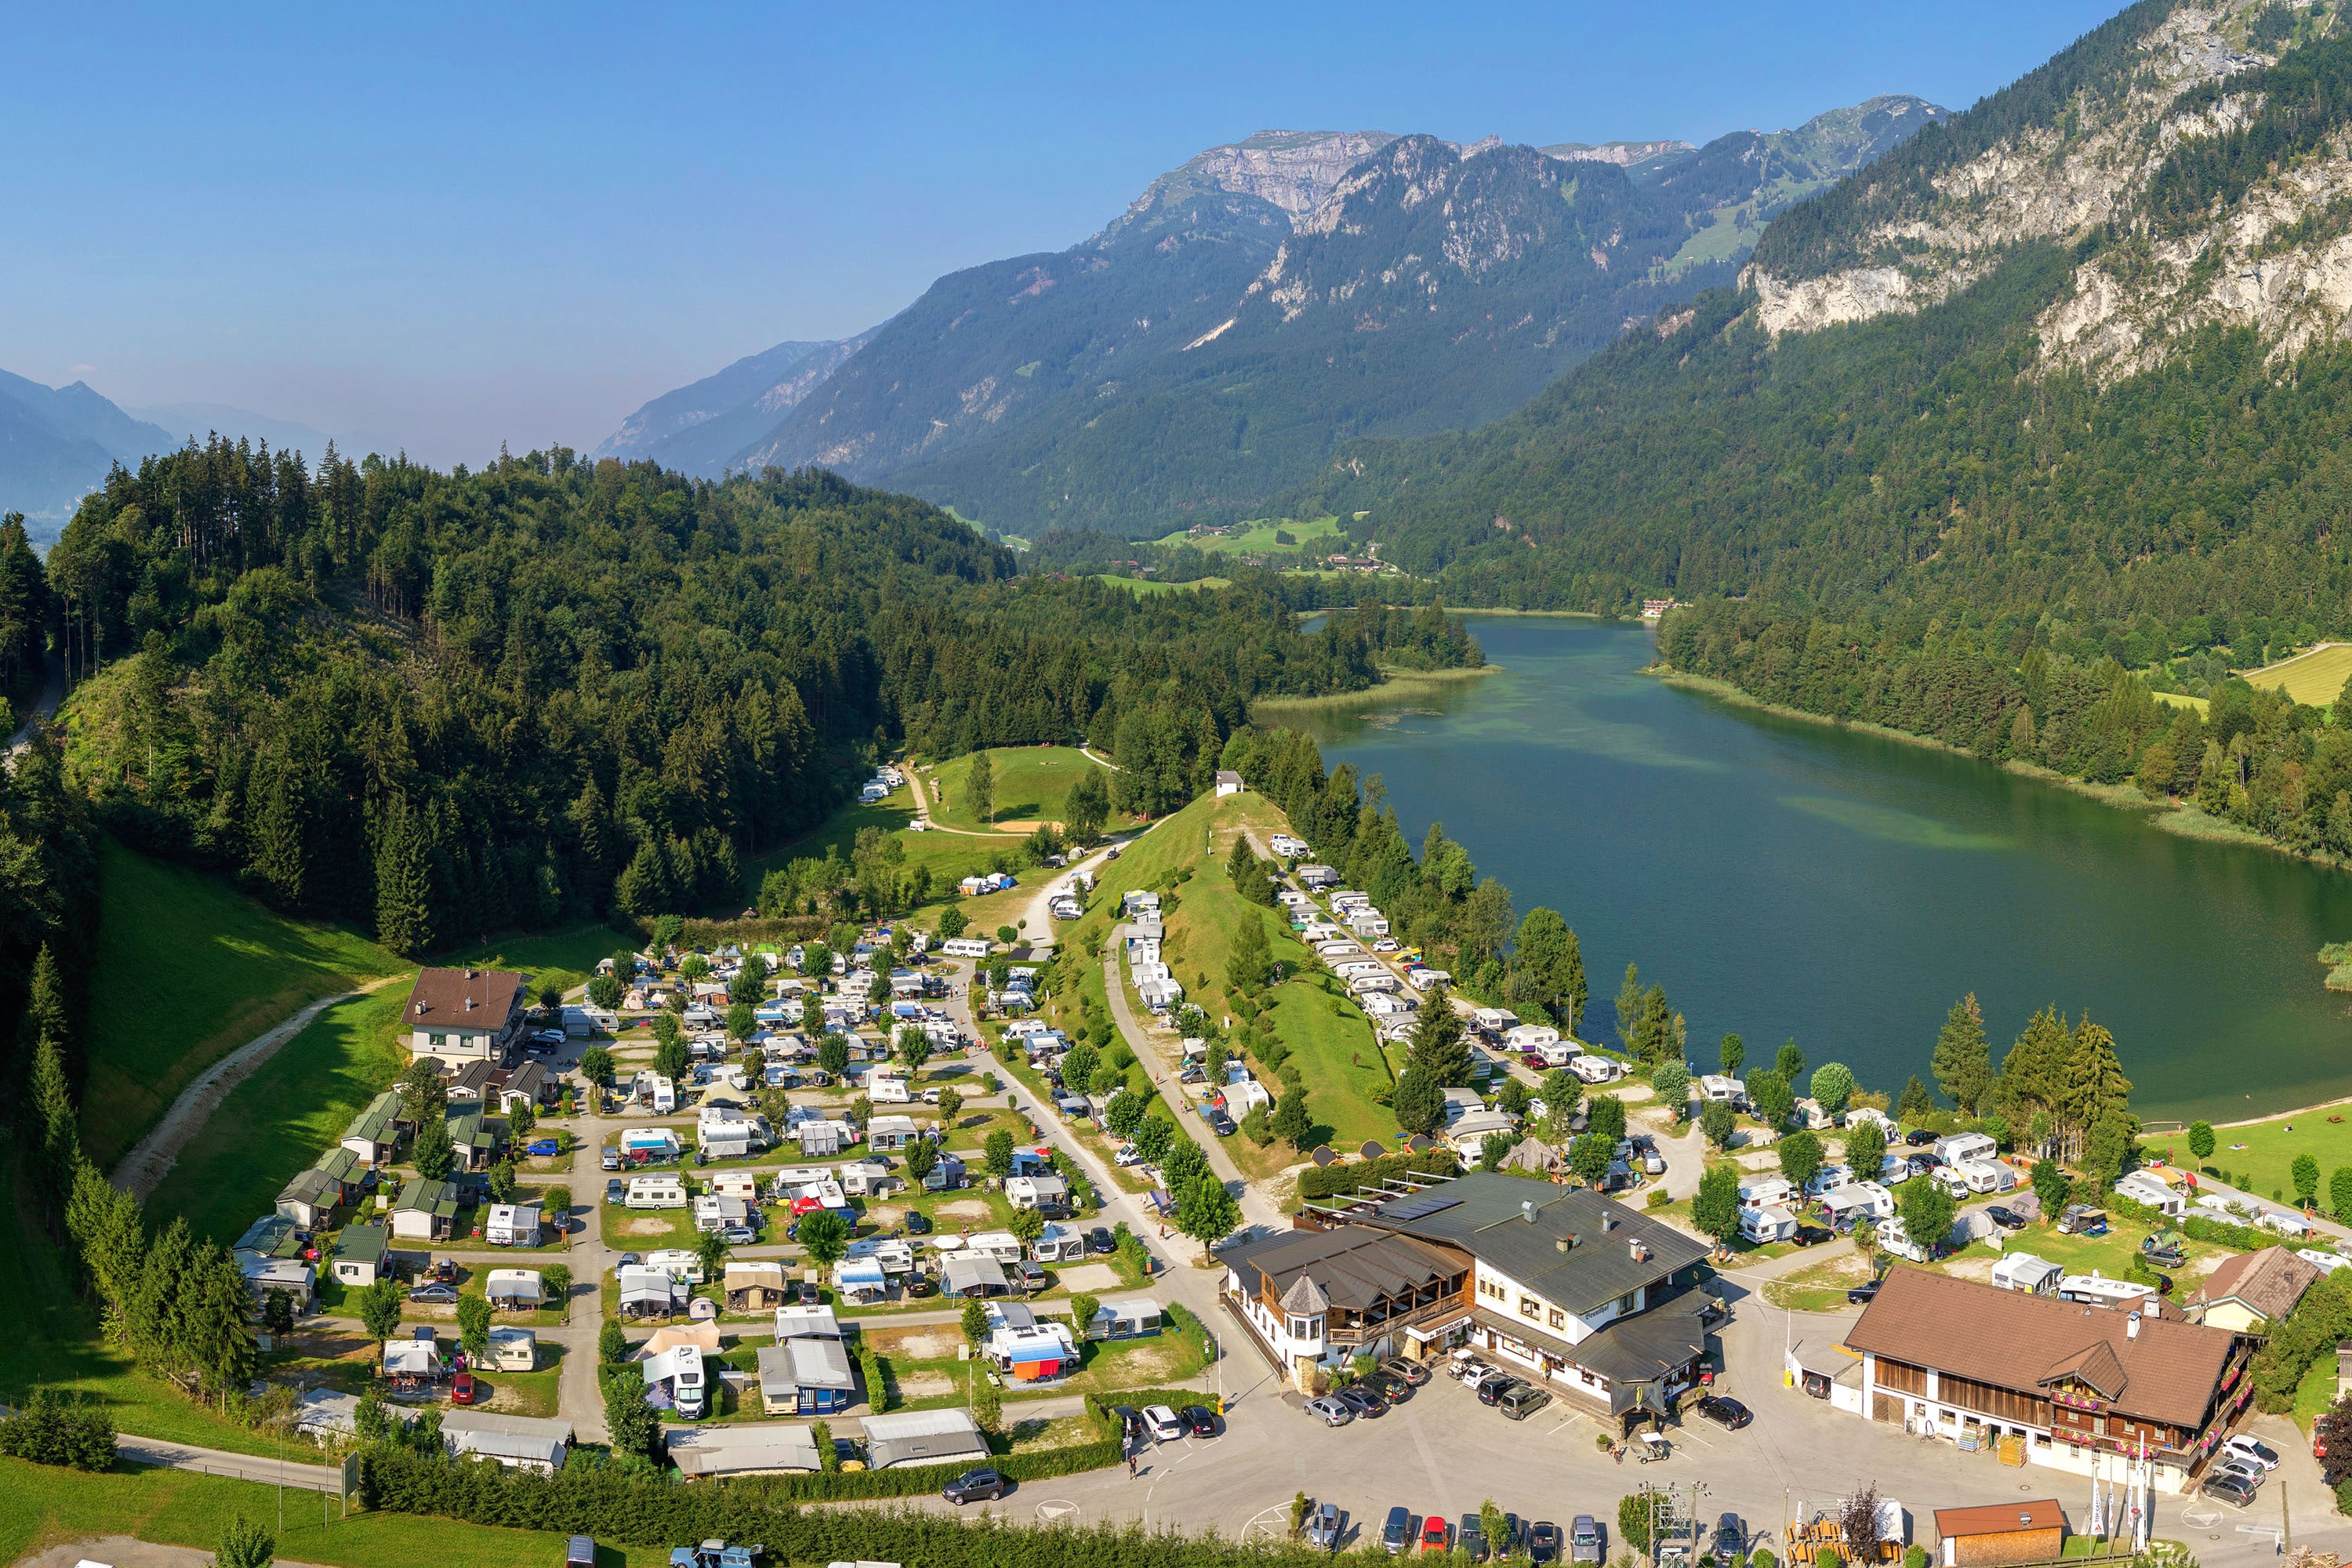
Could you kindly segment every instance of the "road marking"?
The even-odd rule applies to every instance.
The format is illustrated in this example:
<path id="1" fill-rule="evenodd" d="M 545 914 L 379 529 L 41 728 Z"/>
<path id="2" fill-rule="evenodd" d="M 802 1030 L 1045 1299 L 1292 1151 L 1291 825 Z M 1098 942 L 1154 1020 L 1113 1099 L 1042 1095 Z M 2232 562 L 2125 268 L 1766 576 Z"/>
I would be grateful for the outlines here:
<path id="1" fill-rule="evenodd" d="M 1042 1522 L 1051 1523 L 1065 1521 L 1076 1521 L 1081 1512 L 1079 1504 L 1065 1500 L 1049 1500 L 1037 1504 L 1034 1516 Z"/>

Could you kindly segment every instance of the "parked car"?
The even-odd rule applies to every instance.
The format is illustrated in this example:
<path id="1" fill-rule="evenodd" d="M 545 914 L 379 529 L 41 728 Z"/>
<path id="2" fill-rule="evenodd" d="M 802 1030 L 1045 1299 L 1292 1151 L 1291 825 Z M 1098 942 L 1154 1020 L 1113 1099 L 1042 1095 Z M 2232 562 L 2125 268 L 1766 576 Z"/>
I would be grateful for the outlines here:
<path id="1" fill-rule="evenodd" d="M 1355 1418 L 1356 1411 L 1346 1402 L 1334 1396 L 1323 1396 L 1309 1401 L 1305 1407 L 1307 1413 L 1323 1421 L 1327 1426 L 1336 1427 L 1346 1425 Z"/>
<path id="2" fill-rule="evenodd" d="M 1571 1561 L 1578 1563 L 1598 1563 L 1603 1561 L 1605 1542 L 1600 1526 L 1591 1515 L 1579 1515 L 1573 1520 L 1569 1538 Z"/>
<path id="3" fill-rule="evenodd" d="M 941 1492 L 944 1500 L 961 1506 L 974 1501 L 1001 1500 L 1012 1489 L 1012 1483 L 994 1468 L 978 1468 L 965 1473 L 948 1484 Z"/>
<path id="4" fill-rule="evenodd" d="M 1381 1363 L 1381 1370 L 1417 1388 L 1425 1385 L 1432 1381 L 1432 1373 L 1426 1363 L 1399 1357 Z"/>
<path id="5" fill-rule="evenodd" d="M 1834 1239 L 1834 1232 L 1825 1227 L 1801 1223 L 1795 1227 L 1790 1238 L 1797 1247 L 1805 1247 Z"/>
<path id="6" fill-rule="evenodd" d="M 454 1405 L 471 1406 L 478 1397 L 478 1385 L 472 1373 L 459 1370 L 453 1376 L 451 1398 Z"/>
<path id="7" fill-rule="evenodd" d="M 409 1300 L 412 1303 L 425 1304 L 455 1305 L 460 1297 L 457 1287 L 434 1280 L 415 1286 L 409 1291 Z"/>
<path id="8" fill-rule="evenodd" d="M 616 1177 L 608 1179 L 605 1194 L 605 1201 L 609 1204 L 620 1204 L 625 1202 L 626 1189 L 623 1181 Z"/>
<path id="9" fill-rule="evenodd" d="M 1441 1515 L 1433 1514 L 1425 1517 L 1420 1538 L 1421 1550 L 1424 1552 L 1444 1552 L 1449 1549 L 1451 1533 L 1446 1520 Z"/>
<path id="10" fill-rule="evenodd" d="M 1183 1436 L 1183 1428 L 1173 1410 L 1164 1405 L 1145 1407 L 1141 1414 L 1147 1433 L 1156 1442 L 1171 1441 Z"/>
<path id="11" fill-rule="evenodd" d="M 1493 1372 L 1475 1384 L 1474 1390 L 1481 1403 L 1490 1405 L 1497 1405 L 1505 1394 L 1513 1387 L 1521 1385 L 1521 1380 L 1508 1373 Z"/>
<path id="12" fill-rule="evenodd" d="M 1466 1385 L 1475 1386 L 1478 1381 L 1494 1370 L 1490 1364 L 1476 1356 L 1458 1352 L 1449 1369 L 1451 1375 Z"/>
<path id="13" fill-rule="evenodd" d="M 2209 1473 L 2209 1479 L 2226 1476 L 2234 1476 L 2242 1479 L 2251 1488 L 2259 1489 L 2267 1478 L 2268 1471 L 2256 1461 L 2234 1456 L 2219 1456 L 2213 1468 Z"/>
<path id="14" fill-rule="evenodd" d="M 1865 1305 L 1874 1298 L 1881 1287 L 1881 1281 L 1874 1279 L 1851 1289 L 1846 1293 L 1846 1300 L 1850 1305 Z"/>
<path id="15" fill-rule="evenodd" d="M 929 1234 L 935 1228 L 933 1221 L 919 1211 L 909 1209 L 907 1213 L 903 1223 L 906 1233 L 910 1236 Z"/>
<path id="16" fill-rule="evenodd" d="M 2200 1496 L 2240 1509 L 2247 1507 L 2256 1497 L 2256 1489 L 2241 1476 L 2231 1474 L 2217 1474 L 2208 1478 L 2200 1488 Z"/>
<path id="17" fill-rule="evenodd" d="M 1237 1125 L 1230 1115 L 1221 1108 L 1211 1106 L 1204 1110 L 1205 1119 L 1217 1137 L 1222 1138 L 1233 1135 L 1237 1130 Z"/>
<path id="18" fill-rule="evenodd" d="M 1466 1512 L 1461 1516 L 1455 1527 L 1454 1536 L 1455 1549 L 1474 1562 L 1482 1561 L 1487 1552 L 1480 1516 L 1475 1512 Z"/>
<path id="19" fill-rule="evenodd" d="M 1384 1548 L 1391 1555 L 1401 1554 L 1410 1538 L 1411 1529 L 1411 1516 L 1409 1510 L 1400 1506 L 1389 1510 L 1382 1529 L 1381 1542 Z"/>
<path id="20" fill-rule="evenodd" d="M 2004 1205 L 1988 1205 L 1986 1215 L 1997 1226 L 2006 1231 L 2016 1231 L 2025 1227 L 2027 1220 Z"/>
<path id="21" fill-rule="evenodd" d="M 606 1172 L 614 1172 L 622 1169 L 623 1162 L 621 1151 L 616 1147 L 607 1147 L 603 1150 L 600 1157 L 601 1168 Z"/>
<path id="22" fill-rule="evenodd" d="M 2244 1459 L 2262 1468 L 2266 1472 L 2276 1468 L 2281 1462 L 2281 1456 L 2272 1447 L 2249 1435 L 2242 1434 L 2226 1440 L 2221 1451 L 2224 1456 Z"/>
<path id="23" fill-rule="evenodd" d="M 1697 1400 L 1697 1412 L 1702 1417 L 1714 1422 L 1727 1431 L 1738 1430 L 1749 1424 L 1753 1418 L 1752 1413 L 1738 1400 L 1726 1396 L 1706 1395 Z"/>
<path id="24" fill-rule="evenodd" d="M 1526 1382 L 1520 1382 L 1505 1390 L 1496 1403 L 1498 1409 L 1506 1417 L 1514 1420 L 1524 1420 L 1529 1414 L 1550 1402 L 1550 1394 Z"/>
<path id="25" fill-rule="evenodd" d="M 730 1246 L 741 1246 L 756 1244 L 758 1237 L 757 1231 L 746 1225 L 724 1227 L 720 1233 L 723 1240 Z"/>
<path id="26" fill-rule="evenodd" d="M 1217 1436 L 1217 1424 L 1215 1415 L 1207 1406 L 1193 1405 L 1184 1407 L 1178 1415 L 1188 1435 L 1194 1437 L 1207 1438 Z"/>
<path id="27" fill-rule="evenodd" d="M 1340 1391 L 1334 1396 L 1343 1402 L 1359 1415 L 1370 1418 L 1376 1418 L 1385 1414 L 1388 1408 L 1387 1402 L 1377 1395 L 1358 1388 L 1351 1387 Z"/>
<path id="28" fill-rule="evenodd" d="M 1412 1387 L 1405 1380 L 1382 1371 L 1376 1370 L 1360 1379 L 1359 1385 L 1377 1394 L 1392 1405 L 1402 1403 L 1411 1396 Z"/>
<path id="29" fill-rule="evenodd" d="M 1305 1523 L 1304 1535 L 1308 1546 L 1329 1552 L 1336 1551 L 1343 1531 L 1343 1516 L 1341 1510 L 1332 1503 L 1323 1502 L 1311 1510 Z"/>
<path id="30" fill-rule="evenodd" d="M 1049 1289 L 1052 1283 L 1050 1276 L 1042 1265 L 1033 1260 L 1025 1260 L 1013 1268 L 1020 1287 L 1024 1292 L 1033 1294 Z"/>
<path id="31" fill-rule="evenodd" d="M 1733 1563 L 1745 1550 L 1745 1531 L 1738 1514 L 1725 1511 L 1719 1517 L 1715 1538 L 1714 1555 L 1718 1563 Z"/>
<path id="32" fill-rule="evenodd" d="M 1108 1255 L 1116 1252 L 1116 1240 L 1108 1227 L 1097 1226 L 1087 1232 L 1086 1237 L 1086 1250 L 1093 1255 Z"/>
<path id="33" fill-rule="evenodd" d="M 1528 1547 L 1530 1563 L 1538 1567 L 1558 1561 L 1561 1547 L 1561 1532 L 1559 1526 L 1552 1521 L 1538 1521 L 1531 1525 L 1528 1532 Z"/>
<path id="34" fill-rule="evenodd" d="M 531 1141 L 526 1146 L 525 1152 L 531 1156 L 552 1156 L 560 1153 L 560 1142 L 558 1139 L 549 1138 Z"/>
<path id="35" fill-rule="evenodd" d="M 1937 1134 L 1925 1129 L 1915 1129 L 1904 1135 L 1904 1141 L 1906 1145 L 1912 1147 L 1921 1147 L 1934 1143 L 1937 1140 Z"/>

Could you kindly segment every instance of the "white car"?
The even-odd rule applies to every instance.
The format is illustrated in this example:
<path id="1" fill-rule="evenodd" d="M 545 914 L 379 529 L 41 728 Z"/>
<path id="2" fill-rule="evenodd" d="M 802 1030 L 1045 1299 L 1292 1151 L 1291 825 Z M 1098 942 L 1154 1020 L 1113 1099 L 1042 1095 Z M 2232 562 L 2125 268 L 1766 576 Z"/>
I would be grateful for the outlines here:
<path id="1" fill-rule="evenodd" d="M 1309 1400 L 1305 1406 L 1307 1413 L 1322 1420 L 1327 1426 L 1337 1427 L 1347 1424 L 1355 1418 L 1355 1412 L 1342 1402 L 1328 1395 Z"/>
<path id="2" fill-rule="evenodd" d="M 1401 951 L 1401 943 L 1392 938 L 1381 937 L 1372 943 L 1372 952 L 1382 953 L 1393 952 Z"/>
<path id="3" fill-rule="evenodd" d="M 2242 1434 L 2226 1440 L 2221 1452 L 2225 1457 L 2242 1459 L 2266 1472 L 2276 1469 L 2281 1461 L 2279 1454 L 2270 1447 L 2249 1435 Z"/>
<path id="4" fill-rule="evenodd" d="M 1183 1428 L 1173 1410 L 1164 1405 L 1148 1406 L 1141 1414 L 1145 1427 L 1155 1442 L 1179 1441 L 1183 1436 Z"/>

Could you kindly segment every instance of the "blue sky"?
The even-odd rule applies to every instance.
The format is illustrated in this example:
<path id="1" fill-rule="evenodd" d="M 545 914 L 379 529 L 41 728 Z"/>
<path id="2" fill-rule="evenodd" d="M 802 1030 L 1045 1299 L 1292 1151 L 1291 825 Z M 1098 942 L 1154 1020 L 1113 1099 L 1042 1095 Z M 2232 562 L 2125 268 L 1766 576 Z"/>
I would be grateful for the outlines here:
<path id="1" fill-rule="evenodd" d="M 1774 129 L 1882 91 L 1913 91 L 1958 109 L 2025 71 L 2118 7 L 2114 0 L 1979 0 L 1969 5 L 1805 3 L 1430 5 L 1369 0 L 1352 5 L 509 6 L 489 21 L 457 7 L 249 8 L 132 7 L 32 7 L 14 17 L 0 86 L 8 216 L 0 233 L 0 367 L 54 384 L 82 378 L 121 403 L 224 402 L 328 429 L 373 431 L 441 463 L 556 442 L 590 447 L 640 401 L 784 338 L 840 336 L 890 315 L 944 270 L 1084 238 L 1164 168 L 1262 127 L 1384 130 L 1542 143 Z"/>

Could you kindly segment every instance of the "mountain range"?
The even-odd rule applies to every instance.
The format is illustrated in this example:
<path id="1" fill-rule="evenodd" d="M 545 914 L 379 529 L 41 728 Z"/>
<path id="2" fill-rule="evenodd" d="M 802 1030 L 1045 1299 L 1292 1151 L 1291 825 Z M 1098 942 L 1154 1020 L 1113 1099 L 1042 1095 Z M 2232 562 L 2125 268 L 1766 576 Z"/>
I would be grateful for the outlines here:
<path id="1" fill-rule="evenodd" d="M 135 418 L 79 381 L 58 389 L 0 371 L 0 512 L 24 511 L 36 539 L 52 538 L 80 497 L 100 485 L 116 460 L 134 464 L 140 458 L 177 444 L 165 430 Z"/>
<path id="2" fill-rule="evenodd" d="M 1157 179 L 1102 231 L 1066 251 L 1017 257 L 950 274 L 882 327 L 842 344 L 785 344 L 646 405 L 599 452 L 660 457 L 694 471 L 815 464 L 921 496 L 990 525 L 1020 531 L 1092 527 L 1145 536 L 1180 524 L 1249 516 L 1303 483 L 1347 440 L 1474 426 L 1510 413 L 1626 326 L 1712 286 L 1728 284 L 1769 216 L 1866 163 L 1948 112 L 1916 98 L 1893 95 L 1822 115 L 1791 132 L 1732 133 L 1700 147 L 1669 141 L 1521 147 L 1374 132 L 1267 132 L 1205 152 Z"/>

